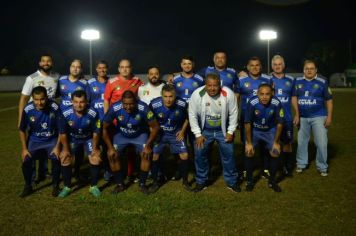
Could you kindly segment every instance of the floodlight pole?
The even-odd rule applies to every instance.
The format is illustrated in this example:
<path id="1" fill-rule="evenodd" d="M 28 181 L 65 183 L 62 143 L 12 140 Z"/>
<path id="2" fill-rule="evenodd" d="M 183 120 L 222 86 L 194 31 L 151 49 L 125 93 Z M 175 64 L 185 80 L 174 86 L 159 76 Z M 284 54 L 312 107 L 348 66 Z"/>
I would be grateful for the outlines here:
<path id="1" fill-rule="evenodd" d="M 89 40 L 89 51 L 90 65 L 90 77 L 92 77 L 92 40 Z"/>
<path id="2" fill-rule="evenodd" d="M 267 74 L 270 74 L 270 45 L 269 44 L 270 40 L 268 38 L 267 43 Z"/>

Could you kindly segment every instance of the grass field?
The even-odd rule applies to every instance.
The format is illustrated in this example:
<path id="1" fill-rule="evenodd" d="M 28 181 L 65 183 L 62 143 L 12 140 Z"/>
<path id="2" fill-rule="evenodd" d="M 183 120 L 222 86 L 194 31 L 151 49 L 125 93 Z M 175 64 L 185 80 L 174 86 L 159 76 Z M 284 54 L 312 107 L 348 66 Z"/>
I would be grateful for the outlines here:
<path id="1" fill-rule="evenodd" d="M 328 178 L 319 177 L 313 158 L 309 169 L 304 173 L 282 181 L 280 185 L 284 191 L 278 194 L 267 188 L 265 180 L 260 180 L 252 193 L 243 191 L 237 194 L 227 189 L 221 175 L 213 185 L 198 194 L 184 191 L 180 183 L 169 181 L 156 194 L 145 196 L 139 192 L 138 186 L 134 185 L 124 192 L 114 197 L 110 193 L 114 186 L 109 186 L 103 190 L 103 197 L 96 199 L 89 195 L 87 186 L 76 191 L 66 199 L 56 199 L 51 196 L 50 180 L 38 184 L 36 193 L 24 199 L 18 197 L 23 187 L 23 180 L 21 172 L 20 147 L 16 126 L 18 94 L 10 93 L 0 93 L 0 163 L 1 167 L 0 178 L 0 235 L 202 235 L 356 235 L 356 145 L 356 90 L 334 89 L 335 114 L 333 124 L 329 131 L 329 156 L 330 172 Z M 102 179 L 98 185 L 106 184 Z M 310 153 L 315 153 L 313 147 Z"/>

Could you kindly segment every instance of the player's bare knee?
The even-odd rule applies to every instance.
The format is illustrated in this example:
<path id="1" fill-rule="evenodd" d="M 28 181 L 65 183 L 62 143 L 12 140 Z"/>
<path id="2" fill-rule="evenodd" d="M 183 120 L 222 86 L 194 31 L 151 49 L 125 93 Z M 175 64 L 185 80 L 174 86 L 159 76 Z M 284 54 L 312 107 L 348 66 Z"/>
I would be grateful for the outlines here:
<path id="1" fill-rule="evenodd" d="M 181 160 L 188 160 L 188 153 L 181 153 L 179 156 Z"/>

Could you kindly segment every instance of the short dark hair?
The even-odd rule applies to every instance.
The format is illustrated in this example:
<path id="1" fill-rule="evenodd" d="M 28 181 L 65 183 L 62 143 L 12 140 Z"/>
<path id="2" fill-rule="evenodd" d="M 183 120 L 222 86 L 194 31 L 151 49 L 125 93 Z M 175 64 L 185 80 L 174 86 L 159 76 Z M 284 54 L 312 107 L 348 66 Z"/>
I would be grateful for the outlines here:
<path id="1" fill-rule="evenodd" d="M 173 85 L 169 84 L 165 84 L 162 88 L 161 92 L 163 95 L 163 92 L 172 92 L 176 93 L 175 88 Z"/>
<path id="2" fill-rule="evenodd" d="M 185 55 L 181 57 L 181 61 L 184 60 L 188 60 L 192 62 L 194 62 L 194 58 L 190 55 Z"/>
<path id="3" fill-rule="evenodd" d="M 47 91 L 45 87 L 41 86 L 36 86 L 38 87 L 33 88 L 31 92 L 32 97 L 33 96 L 35 95 L 44 94 L 47 98 L 48 94 L 47 96 Z"/>
<path id="4" fill-rule="evenodd" d="M 137 100 L 137 99 L 134 93 L 130 90 L 126 90 L 123 94 L 122 96 L 122 100 L 125 99 L 132 99 Z"/>
<path id="5" fill-rule="evenodd" d="M 107 61 L 105 60 L 99 60 L 98 62 L 97 60 L 96 66 L 100 65 L 98 64 L 104 64 L 108 69 L 109 66 Z"/>
<path id="6" fill-rule="evenodd" d="M 41 54 L 39 59 L 41 60 L 43 56 L 44 57 L 50 57 L 53 61 L 53 58 L 51 54 L 47 53 L 43 53 Z"/>
<path id="7" fill-rule="evenodd" d="M 247 64 L 248 64 L 252 61 L 259 61 L 259 62 L 262 66 L 262 62 L 260 58 L 256 56 L 252 56 L 254 57 L 250 57 Z"/>
<path id="8" fill-rule="evenodd" d="M 270 88 L 272 92 L 273 90 L 274 92 L 274 87 L 273 89 L 272 85 L 265 83 L 263 83 L 258 86 L 258 90 L 261 88 L 266 87 Z"/>
<path id="9" fill-rule="evenodd" d="M 305 61 L 304 59 L 303 66 L 304 68 L 305 66 L 305 65 L 310 63 L 314 64 L 315 68 L 317 68 L 317 64 L 315 60 L 311 59 L 306 59 Z"/>
<path id="10" fill-rule="evenodd" d="M 148 71 L 154 68 L 157 69 L 160 73 L 160 70 L 159 66 L 155 65 L 151 65 L 149 66 L 147 71 Z"/>
<path id="11" fill-rule="evenodd" d="M 209 80 L 207 79 L 219 80 L 220 82 L 220 75 L 217 73 L 208 73 L 205 78 L 205 81 Z"/>
<path id="12" fill-rule="evenodd" d="M 87 95 L 85 91 L 83 90 L 78 90 L 74 91 L 71 95 L 71 98 L 73 101 L 74 97 L 78 97 L 79 98 L 84 97 L 86 101 L 87 99 Z"/>

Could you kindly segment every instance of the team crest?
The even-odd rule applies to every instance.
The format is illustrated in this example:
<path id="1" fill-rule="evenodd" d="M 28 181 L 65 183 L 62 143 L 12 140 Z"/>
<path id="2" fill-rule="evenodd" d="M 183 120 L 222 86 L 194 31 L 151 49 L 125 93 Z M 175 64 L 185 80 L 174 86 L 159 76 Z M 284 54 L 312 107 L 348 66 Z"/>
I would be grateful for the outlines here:
<path id="1" fill-rule="evenodd" d="M 163 118 L 164 117 L 164 113 L 159 113 L 158 116 L 159 118 Z"/>
<path id="2" fill-rule="evenodd" d="M 270 110 L 269 113 L 269 115 L 273 115 L 274 114 L 274 110 Z"/>
<path id="3" fill-rule="evenodd" d="M 65 85 L 61 85 L 61 90 L 65 90 L 66 88 L 66 86 Z"/>
<path id="4" fill-rule="evenodd" d="M 82 90 L 82 87 L 78 86 L 75 90 Z"/>
<path id="5" fill-rule="evenodd" d="M 299 84 L 298 87 L 300 89 L 304 86 L 301 84 Z"/>
<path id="6" fill-rule="evenodd" d="M 175 116 L 179 116 L 180 114 L 179 110 L 176 110 L 175 112 Z"/>
<path id="7" fill-rule="evenodd" d="M 119 121 L 123 121 L 124 120 L 124 116 L 119 116 L 118 119 Z"/>
<path id="8" fill-rule="evenodd" d="M 232 79 L 232 75 L 231 74 L 227 74 L 227 78 Z"/>
<path id="9" fill-rule="evenodd" d="M 210 103 L 208 102 L 204 105 L 209 106 L 210 106 Z"/>
<path id="10" fill-rule="evenodd" d="M 313 87 L 313 89 L 318 89 L 319 87 L 319 85 L 318 84 L 314 84 Z"/>
<path id="11" fill-rule="evenodd" d="M 99 130 L 101 127 L 101 123 L 99 119 L 98 119 L 96 123 L 96 126 Z"/>
<path id="12" fill-rule="evenodd" d="M 257 117 L 260 113 L 260 111 L 259 110 L 255 110 L 255 114 Z"/>
<path id="13" fill-rule="evenodd" d="M 98 91 L 98 87 L 94 86 L 96 87 L 93 87 L 93 91 L 96 92 Z"/>
<path id="14" fill-rule="evenodd" d="M 140 113 L 139 115 L 138 113 L 135 117 L 135 120 L 140 121 L 141 119 Z"/>
<path id="15" fill-rule="evenodd" d="M 284 116 L 284 110 L 282 108 L 279 113 L 279 115 L 282 119 Z"/>
<path id="16" fill-rule="evenodd" d="M 249 82 L 245 82 L 244 85 L 247 89 L 248 88 L 250 87 L 250 83 Z"/>
<path id="17" fill-rule="evenodd" d="M 74 122 L 72 121 L 68 121 L 69 126 L 71 126 L 71 128 L 74 124 Z"/>
<path id="18" fill-rule="evenodd" d="M 88 124 L 90 124 L 90 120 L 89 119 L 85 122 Z"/>
<path id="19" fill-rule="evenodd" d="M 38 83 L 38 86 L 44 86 L 45 85 L 44 81 L 38 81 L 37 85 Z"/>
<path id="20" fill-rule="evenodd" d="M 178 82 L 180 83 L 177 83 L 177 87 L 181 87 L 182 86 L 182 82 Z"/>
<path id="21" fill-rule="evenodd" d="M 121 88 L 119 85 L 115 87 L 115 90 L 120 90 Z"/>
<path id="22" fill-rule="evenodd" d="M 31 122 L 35 122 L 35 117 L 33 116 L 31 116 L 30 119 Z"/>
<path id="23" fill-rule="evenodd" d="M 143 95 L 147 95 L 148 96 L 149 94 L 149 90 L 144 90 L 143 93 Z"/>
<path id="24" fill-rule="evenodd" d="M 328 92 L 331 96 L 332 94 L 332 92 L 329 86 L 328 88 Z"/>
<path id="25" fill-rule="evenodd" d="M 192 86 L 194 87 L 198 87 L 198 83 L 197 82 L 193 82 Z"/>
<path id="26" fill-rule="evenodd" d="M 287 86 L 285 87 L 290 87 L 291 85 L 292 84 L 288 81 L 286 81 L 285 85 Z"/>
<path id="27" fill-rule="evenodd" d="M 147 113 L 147 118 L 150 119 L 152 118 L 154 114 L 152 113 L 154 112 L 150 111 Z"/>

